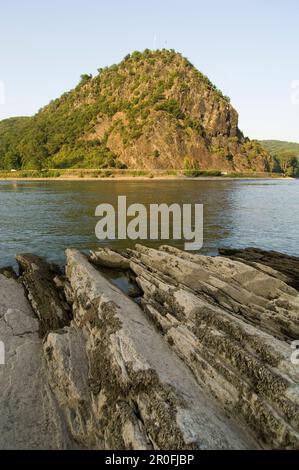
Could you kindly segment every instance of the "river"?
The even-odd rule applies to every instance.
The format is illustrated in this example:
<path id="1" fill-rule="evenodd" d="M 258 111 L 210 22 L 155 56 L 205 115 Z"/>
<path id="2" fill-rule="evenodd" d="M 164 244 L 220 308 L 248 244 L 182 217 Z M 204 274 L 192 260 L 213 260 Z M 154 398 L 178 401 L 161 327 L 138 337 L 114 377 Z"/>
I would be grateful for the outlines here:
<path id="1" fill-rule="evenodd" d="M 117 196 L 126 195 L 129 204 L 136 202 L 147 206 L 151 203 L 202 203 L 204 207 L 204 243 L 201 253 L 215 255 L 219 247 L 244 247 L 251 246 L 278 251 L 299 256 L 299 180 L 203 180 L 95 181 L 0 181 L 0 266 L 14 264 L 15 253 L 30 252 L 45 256 L 50 260 L 62 264 L 64 260 L 64 250 L 69 246 L 84 250 L 106 245 L 114 247 L 133 246 L 133 241 L 97 241 L 95 234 L 95 226 L 98 219 L 94 216 L 97 204 L 108 202 L 117 206 Z M 183 242 L 176 241 L 172 243 L 183 248 Z M 149 242 L 145 244 L 157 246 L 160 242 Z"/>

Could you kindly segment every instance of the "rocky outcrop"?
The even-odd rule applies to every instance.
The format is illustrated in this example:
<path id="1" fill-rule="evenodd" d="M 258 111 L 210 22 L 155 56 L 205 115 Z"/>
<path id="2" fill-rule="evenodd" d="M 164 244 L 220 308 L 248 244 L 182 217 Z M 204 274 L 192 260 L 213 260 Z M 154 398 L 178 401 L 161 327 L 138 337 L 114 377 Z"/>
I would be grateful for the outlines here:
<path id="1" fill-rule="evenodd" d="M 236 425 L 230 422 L 220 408 L 206 397 L 191 372 L 171 349 L 137 304 L 131 300 L 94 268 L 81 253 L 67 250 L 67 277 L 71 287 L 74 319 L 71 328 L 64 329 L 64 334 L 50 334 L 45 345 L 48 356 L 48 365 L 57 396 L 68 414 L 71 408 L 76 426 L 71 422 L 71 429 L 86 437 L 86 427 L 91 431 L 90 439 L 95 438 L 94 445 L 112 449 L 128 448 L 135 449 L 145 448 L 169 449 L 248 448 L 257 444 Z M 86 340 L 86 351 L 80 355 L 88 358 L 89 370 L 85 369 L 80 375 L 80 386 L 72 375 L 78 356 L 73 351 L 72 343 L 78 348 L 78 329 Z M 76 341 L 71 340 L 75 334 Z"/>
<path id="2" fill-rule="evenodd" d="M 287 283 L 289 275 L 260 262 L 256 265 L 222 256 L 212 257 L 190 254 L 165 245 L 158 250 L 136 245 L 135 249 L 121 252 L 105 249 L 92 252 L 89 258 L 75 250 L 67 250 L 66 276 L 54 276 L 53 269 L 40 259 L 28 257 L 18 258 L 23 270 L 21 278 L 37 315 L 35 319 L 19 282 L 0 275 L 0 290 L 4 297 L 1 304 L 0 339 L 4 336 L 10 345 L 8 367 L 0 369 L 0 380 L 7 381 L 0 417 L 0 423 L 7 427 L 13 412 L 17 434 L 4 433 L 4 447 L 42 447 L 41 438 L 36 434 L 29 436 L 24 427 L 24 419 L 33 422 L 39 413 L 39 431 L 46 426 L 45 447 L 103 449 L 299 449 L 299 369 L 291 360 L 291 341 L 299 335 L 299 293 Z M 60 319 L 62 301 L 67 304 L 67 324 L 49 322 L 43 340 L 38 334 L 45 306 L 39 277 L 33 278 L 32 272 L 47 272 L 45 288 L 53 316 L 56 310 Z M 115 285 L 115 272 L 118 278 L 123 272 L 126 277 L 126 293 Z M 9 399 L 24 406 L 24 418 L 19 407 L 12 411 Z M 26 363 L 33 354 L 29 377 L 25 376 Z M 134 301 L 127 295 L 130 288 L 137 293 Z M 23 391 L 19 390 L 19 380 L 24 381 Z M 264 253 L 264 260 L 272 255 Z M 34 390 L 29 387 L 33 379 Z"/>
<path id="3" fill-rule="evenodd" d="M 299 448 L 299 432 L 298 411 L 299 397 L 298 392 L 299 370 L 290 361 L 291 348 L 288 342 L 299 334 L 299 293 L 281 281 L 250 266 L 220 257 L 210 257 L 188 254 L 171 247 L 162 247 L 160 251 L 138 246 L 135 251 L 131 251 L 131 268 L 136 274 L 136 280 L 144 293 L 142 302 L 145 310 L 162 331 L 165 339 L 193 372 L 199 384 L 220 403 L 229 414 L 237 417 L 245 426 L 253 431 L 263 445 L 276 448 Z"/>
<path id="4" fill-rule="evenodd" d="M 230 172 L 257 172 L 272 171 L 274 160 L 266 150 L 257 142 L 244 137 L 238 126 L 238 114 L 231 104 L 229 99 L 185 58 L 180 53 L 164 50 L 135 52 L 116 65 L 99 70 L 99 74 L 94 77 L 84 75 L 77 87 L 51 102 L 33 117 L 7 119 L 0 123 L 0 162 L 5 169 L 15 168 L 16 163 L 14 155 L 18 155 L 23 168 L 34 169 L 38 163 L 38 168 L 124 168 L 140 170 L 164 169 L 169 170 L 214 170 Z M 27 144 L 19 146 L 20 140 Z M 30 146 L 30 153 L 24 150 Z"/>
<path id="5" fill-rule="evenodd" d="M 174 248 L 165 246 L 159 251 L 138 246 L 136 252 L 130 252 L 132 257 L 131 268 L 137 272 L 138 268 L 138 260 L 151 268 L 161 272 L 165 276 L 193 291 L 199 296 L 203 297 L 233 314 L 245 319 L 250 324 L 257 325 L 259 329 L 282 339 L 299 338 L 299 301 L 298 292 L 281 281 L 265 273 L 237 261 L 232 261 L 222 257 L 212 257 L 188 254 Z"/>

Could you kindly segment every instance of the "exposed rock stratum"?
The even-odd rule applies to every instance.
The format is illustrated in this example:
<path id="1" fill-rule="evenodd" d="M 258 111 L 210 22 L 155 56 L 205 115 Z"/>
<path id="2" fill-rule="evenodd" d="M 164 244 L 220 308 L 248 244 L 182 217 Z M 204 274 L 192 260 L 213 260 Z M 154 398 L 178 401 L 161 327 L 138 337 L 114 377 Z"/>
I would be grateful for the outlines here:
<path id="1" fill-rule="evenodd" d="M 118 252 L 101 248 L 89 257 L 75 250 L 68 250 L 65 276 L 41 259 L 31 255 L 20 255 L 21 276 L 17 279 L 0 274 L 0 338 L 6 346 L 6 363 L 0 367 L 1 398 L 0 403 L 0 448 L 101 449 L 299 449 L 299 369 L 291 360 L 291 342 L 299 337 L 299 298 L 296 274 L 292 277 L 288 265 L 298 269 L 299 259 L 269 252 L 254 252 L 223 252 L 226 256 L 211 257 L 188 253 L 163 245 L 159 250 L 136 245 L 135 249 Z M 109 269 L 117 270 L 131 282 L 131 297 L 117 287 L 109 275 Z"/>

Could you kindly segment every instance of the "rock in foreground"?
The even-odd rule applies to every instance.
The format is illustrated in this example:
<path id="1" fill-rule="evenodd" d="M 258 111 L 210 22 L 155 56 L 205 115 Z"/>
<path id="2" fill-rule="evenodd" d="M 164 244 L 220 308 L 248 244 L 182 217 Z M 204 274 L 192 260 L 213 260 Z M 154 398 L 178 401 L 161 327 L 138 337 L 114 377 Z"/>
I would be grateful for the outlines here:
<path id="1" fill-rule="evenodd" d="M 50 352 L 48 364 L 56 395 L 68 413 L 69 408 L 73 406 L 73 415 L 76 419 L 76 426 L 70 421 L 71 428 L 78 433 L 78 424 L 82 423 L 81 435 L 86 435 L 85 426 L 89 427 L 92 436 L 96 436 L 95 444 L 112 449 L 130 448 L 137 449 L 143 448 L 170 449 L 248 448 L 256 444 L 239 428 L 230 422 L 217 404 L 210 401 L 196 381 L 194 376 L 169 346 L 137 304 L 127 297 L 92 266 L 83 255 L 75 251 L 67 251 L 67 277 L 71 287 L 71 299 L 73 303 L 74 320 L 70 328 L 61 333 L 52 333 L 45 344 L 46 351 Z M 70 373 L 77 364 L 69 361 L 69 345 L 78 328 L 86 340 L 86 354 L 90 368 L 85 371 L 85 384 L 80 384 L 86 392 L 76 400 L 76 395 L 69 390 L 73 387 Z M 83 370 L 80 379 L 84 379 Z M 86 421 L 86 409 L 89 414 Z"/>
<path id="2" fill-rule="evenodd" d="M 21 277 L 37 317 L 26 300 L 21 285 L 0 275 L 0 289 L 4 296 L 1 305 L 0 333 L 9 344 L 9 351 L 20 350 L 19 343 L 28 352 L 23 355 L 9 353 L 7 366 L 0 366 L 1 381 L 9 382 L 11 388 L 5 392 L 1 413 L 1 428 L 7 429 L 9 407 L 20 398 L 25 406 L 12 416 L 18 433 L 3 432 L 3 448 L 43 448 L 134 449 L 220 449 L 299 448 L 299 369 L 291 360 L 291 342 L 299 336 L 299 293 L 290 283 L 290 275 L 266 264 L 248 264 L 246 260 L 194 255 L 166 246 L 156 250 L 137 245 L 135 249 L 117 253 L 107 249 L 92 253 L 90 259 L 75 250 L 67 250 L 66 277 L 55 277 L 52 269 L 36 259 L 18 257 L 23 272 Z M 108 279 L 109 268 L 127 275 L 139 296 L 135 302 Z M 41 295 L 41 280 L 32 265 L 39 266 L 46 275 L 46 297 L 51 313 L 45 307 L 45 300 Z M 29 435 L 23 421 L 32 422 L 39 416 L 39 427 Z M 15 374 L 14 369 L 25 371 L 32 354 L 29 375 Z M 10 313 L 18 298 L 23 307 Z M 39 429 L 45 429 L 47 439 L 41 438 Z M 298 269 L 299 261 L 293 258 L 294 269 Z M 26 386 L 19 390 L 20 378 Z M 35 378 L 33 387 L 28 377 Z M 13 290 L 6 290 L 9 282 Z"/>
<path id="3" fill-rule="evenodd" d="M 5 346 L 5 365 L 0 365 L 0 382 L 1 386 L 0 409 L 0 450 L 15 449 L 56 449 L 77 448 L 77 445 L 70 436 L 64 421 L 61 417 L 61 412 L 57 404 L 48 382 L 48 372 L 43 366 L 43 345 L 38 333 L 39 329 L 39 323 L 24 294 L 23 287 L 13 279 L 8 279 L 0 274 L 0 338 Z"/>

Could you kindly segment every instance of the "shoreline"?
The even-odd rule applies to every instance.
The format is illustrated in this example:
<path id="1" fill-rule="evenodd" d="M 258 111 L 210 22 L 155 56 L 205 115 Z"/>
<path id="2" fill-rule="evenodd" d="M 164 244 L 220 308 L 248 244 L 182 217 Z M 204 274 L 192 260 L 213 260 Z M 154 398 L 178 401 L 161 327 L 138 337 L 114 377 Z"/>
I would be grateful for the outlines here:
<path id="1" fill-rule="evenodd" d="M 240 176 L 236 177 L 228 176 L 200 176 L 196 177 L 178 176 L 159 176 L 155 177 L 143 176 L 120 176 L 98 177 L 93 177 L 85 176 L 87 177 L 71 176 L 62 176 L 58 177 L 8 177 L 6 178 L 0 177 L 0 182 L 7 181 L 70 181 L 153 181 L 151 180 L 160 181 L 170 180 L 179 181 L 214 181 L 218 180 L 223 181 L 246 180 L 296 180 L 296 178 L 278 176 L 280 177 L 262 176 Z"/>

